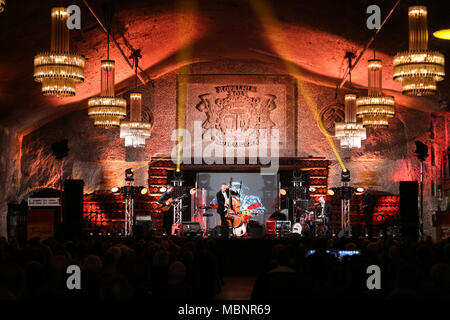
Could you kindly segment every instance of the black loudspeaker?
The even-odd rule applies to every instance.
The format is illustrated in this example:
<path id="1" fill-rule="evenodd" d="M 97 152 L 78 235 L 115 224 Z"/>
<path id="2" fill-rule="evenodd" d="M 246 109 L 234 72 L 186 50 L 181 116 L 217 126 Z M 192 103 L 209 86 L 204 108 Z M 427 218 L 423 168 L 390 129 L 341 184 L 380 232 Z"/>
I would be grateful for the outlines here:
<path id="1" fill-rule="evenodd" d="M 251 220 L 251 221 L 248 222 L 247 227 L 247 237 L 250 238 L 263 238 L 265 234 L 265 227 L 259 223 Z"/>
<path id="2" fill-rule="evenodd" d="M 215 226 L 211 232 L 211 237 L 216 238 L 228 238 L 229 234 L 229 229 L 227 226 L 217 225 L 216 228 Z"/>
<path id="3" fill-rule="evenodd" d="M 64 180 L 63 205 L 63 219 L 62 223 L 63 227 L 63 238 L 66 240 L 71 240 L 80 239 L 82 233 L 83 217 L 83 190 L 84 184 L 83 180 Z"/>
<path id="4" fill-rule="evenodd" d="M 183 221 L 182 224 L 182 235 L 185 236 L 189 237 L 202 236 L 203 231 L 199 222 L 187 222 Z"/>
<path id="5" fill-rule="evenodd" d="M 146 239 L 152 236 L 153 232 L 153 221 L 151 221 L 150 217 L 145 216 L 141 217 L 142 216 L 136 216 L 133 230 L 133 234 L 135 238 L 140 239 Z"/>
<path id="6" fill-rule="evenodd" d="M 8 204 L 7 221 L 7 232 L 8 238 L 14 238 L 21 243 L 25 243 L 27 239 L 27 214 L 26 205 L 12 204 Z"/>
<path id="7" fill-rule="evenodd" d="M 419 220 L 418 199 L 419 185 L 417 181 L 400 181 L 400 222 L 402 235 L 403 239 L 414 241 L 418 240 L 419 232 Z"/>

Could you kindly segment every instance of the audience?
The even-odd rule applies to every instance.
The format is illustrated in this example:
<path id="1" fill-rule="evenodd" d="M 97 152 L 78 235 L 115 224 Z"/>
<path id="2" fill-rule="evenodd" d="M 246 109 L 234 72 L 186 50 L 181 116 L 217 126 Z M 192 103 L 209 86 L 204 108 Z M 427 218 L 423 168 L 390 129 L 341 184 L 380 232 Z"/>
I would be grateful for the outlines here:
<path id="1" fill-rule="evenodd" d="M 226 255 L 221 250 L 214 239 L 91 239 L 65 242 L 49 239 L 42 241 L 32 239 L 22 246 L 14 239 L 0 238 L 0 300 L 79 299 L 98 299 L 117 300 L 140 299 L 185 299 L 211 300 L 219 294 L 224 283 Z M 434 243 L 429 239 L 423 241 L 411 242 L 388 238 L 375 240 L 339 239 L 318 240 L 286 238 L 255 242 L 255 246 L 265 241 L 268 257 L 261 257 L 262 269 L 254 271 L 256 278 L 251 296 L 253 300 L 319 299 L 450 299 L 450 240 Z M 69 265 L 78 265 L 82 269 L 81 290 L 68 290 L 66 285 L 67 275 L 66 270 Z M 381 290 L 369 290 L 366 285 L 368 265 L 379 265 L 381 272 Z M 359 255 L 339 257 L 334 254 L 338 250 L 359 250 Z"/>

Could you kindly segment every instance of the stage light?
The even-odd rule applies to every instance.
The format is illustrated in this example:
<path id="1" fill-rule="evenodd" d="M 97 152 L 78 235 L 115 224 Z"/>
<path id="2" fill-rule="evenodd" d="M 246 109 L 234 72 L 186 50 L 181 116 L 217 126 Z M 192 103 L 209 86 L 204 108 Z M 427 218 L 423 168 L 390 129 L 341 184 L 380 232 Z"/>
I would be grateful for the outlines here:
<path id="1" fill-rule="evenodd" d="M 173 175 L 175 181 L 176 180 L 182 180 L 183 176 L 183 172 L 179 170 L 176 170 Z"/>
<path id="2" fill-rule="evenodd" d="M 160 193 L 161 192 L 163 193 L 167 191 L 167 188 L 165 187 L 161 187 L 160 189 Z"/>
<path id="3" fill-rule="evenodd" d="M 450 40 L 450 29 L 442 29 L 433 33 L 433 36 L 436 38 L 447 40 Z"/>
<path id="4" fill-rule="evenodd" d="M 364 192 L 365 189 L 363 187 L 359 187 L 355 190 L 360 193 Z"/>
<path id="5" fill-rule="evenodd" d="M 144 188 L 141 189 L 141 194 L 143 195 L 147 194 L 148 190 L 148 189 L 144 187 Z"/>
<path id="6" fill-rule="evenodd" d="M 342 169 L 341 176 L 341 182 L 350 182 L 350 171 L 348 169 L 344 169 L 343 171 Z"/>
<path id="7" fill-rule="evenodd" d="M 195 188 L 191 188 L 189 192 L 192 196 L 193 195 L 196 193 L 196 189 Z"/>
<path id="8" fill-rule="evenodd" d="M 129 168 L 125 170 L 125 180 L 128 181 L 134 181 L 134 169 L 130 168 Z"/>
<path id="9" fill-rule="evenodd" d="M 280 195 L 284 196 L 285 195 L 287 194 L 287 190 L 285 189 L 280 189 L 279 193 L 280 191 Z"/>
<path id="10" fill-rule="evenodd" d="M 316 188 L 312 187 L 310 187 L 309 190 L 311 192 L 315 192 L 316 190 Z"/>
<path id="11" fill-rule="evenodd" d="M 111 192 L 115 193 L 119 191 L 119 188 L 117 187 L 113 187 L 111 190 Z"/>
<path id="12" fill-rule="evenodd" d="M 332 196 L 336 193 L 331 189 L 330 189 L 326 192 L 330 195 Z"/>

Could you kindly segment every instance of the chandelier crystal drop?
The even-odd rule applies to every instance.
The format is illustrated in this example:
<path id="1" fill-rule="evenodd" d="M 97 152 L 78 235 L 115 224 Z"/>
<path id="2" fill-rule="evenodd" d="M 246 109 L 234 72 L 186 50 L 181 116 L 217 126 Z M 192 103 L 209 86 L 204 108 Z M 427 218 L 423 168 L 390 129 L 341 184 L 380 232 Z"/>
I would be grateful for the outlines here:
<path id="1" fill-rule="evenodd" d="M 125 138 L 125 147 L 145 147 L 146 139 L 150 138 L 151 134 L 151 123 L 149 122 L 142 121 L 142 93 L 138 92 L 130 92 L 130 121 L 122 121 L 120 125 L 120 138 Z"/>
<path id="2" fill-rule="evenodd" d="M 34 58 L 34 81 L 42 83 L 42 94 L 45 96 L 53 96 L 62 97 L 75 95 L 75 84 L 84 82 L 84 72 L 85 60 L 84 56 L 74 53 L 69 52 L 69 30 L 67 27 L 67 21 L 69 17 L 69 12 L 67 8 L 61 7 L 52 8 L 51 15 L 52 21 L 51 48 L 49 52 L 38 53 Z"/>
<path id="3" fill-rule="evenodd" d="M 115 97 L 115 60 L 101 60 L 101 91 L 99 96 L 89 98 L 88 103 L 89 107 L 88 112 L 89 117 L 94 118 L 94 126 L 102 128 L 120 127 L 120 120 L 126 117 L 126 100 L 119 97 Z"/>
<path id="4" fill-rule="evenodd" d="M 436 82 L 443 80 L 445 75 L 444 67 L 445 63 L 444 55 L 440 52 L 428 50 L 427 6 L 412 6 L 408 8 L 409 31 L 409 51 L 397 53 L 394 57 L 393 64 L 394 68 L 393 79 L 402 82 L 403 94 L 413 96 L 421 96 L 434 95 L 437 91 Z"/>
<path id="5" fill-rule="evenodd" d="M 345 122 L 335 122 L 335 137 L 340 140 L 340 144 L 341 148 L 361 148 L 361 141 L 366 139 L 366 130 L 363 126 L 363 124 L 356 121 L 356 94 L 345 94 Z"/>
<path id="6" fill-rule="evenodd" d="M 364 127 L 388 127 L 388 118 L 394 116 L 395 112 L 395 102 L 393 96 L 384 96 L 382 92 L 382 65 L 381 60 L 377 59 L 368 60 L 368 96 L 358 97 L 356 101 L 357 108 L 356 113 L 357 117 L 362 117 L 362 122 Z"/>

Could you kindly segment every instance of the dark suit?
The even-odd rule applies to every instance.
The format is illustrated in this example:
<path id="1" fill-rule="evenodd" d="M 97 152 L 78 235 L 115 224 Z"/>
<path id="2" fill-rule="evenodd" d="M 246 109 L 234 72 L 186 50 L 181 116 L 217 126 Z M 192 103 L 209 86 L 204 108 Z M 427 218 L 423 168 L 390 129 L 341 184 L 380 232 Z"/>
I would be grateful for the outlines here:
<path id="1" fill-rule="evenodd" d="M 168 236 L 170 235 L 172 231 L 173 217 L 173 205 L 168 211 L 164 212 L 164 218 L 163 223 L 165 231 Z M 172 198 L 173 194 L 168 192 L 164 192 L 158 200 L 158 203 L 165 205 L 165 201 L 166 201 L 171 198 Z"/>
<path id="2" fill-rule="evenodd" d="M 225 203 L 225 199 L 221 191 L 219 191 L 216 195 L 216 197 L 218 205 L 217 212 L 221 217 L 221 225 L 227 225 L 226 222 L 226 217 L 225 219 L 226 212 Z M 231 199 L 230 192 L 231 194 L 232 195 L 239 195 L 239 193 L 232 191 L 229 190 L 229 188 L 226 189 L 226 194 L 229 195 L 229 201 L 231 201 Z M 231 202 L 229 202 L 229 206 L 231 209 Z"/>

